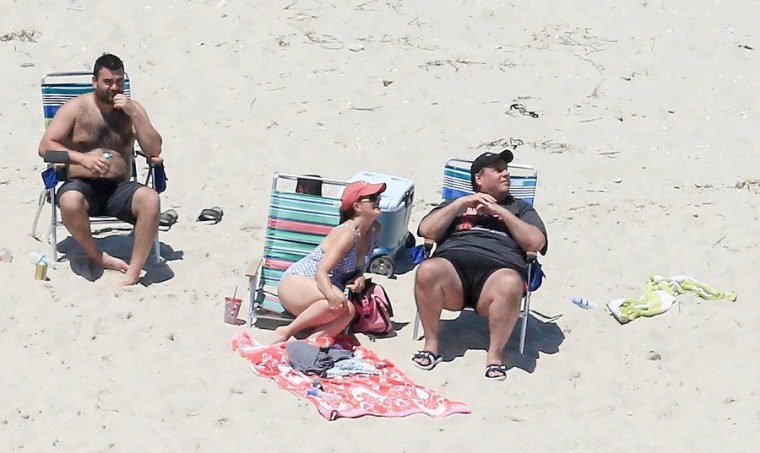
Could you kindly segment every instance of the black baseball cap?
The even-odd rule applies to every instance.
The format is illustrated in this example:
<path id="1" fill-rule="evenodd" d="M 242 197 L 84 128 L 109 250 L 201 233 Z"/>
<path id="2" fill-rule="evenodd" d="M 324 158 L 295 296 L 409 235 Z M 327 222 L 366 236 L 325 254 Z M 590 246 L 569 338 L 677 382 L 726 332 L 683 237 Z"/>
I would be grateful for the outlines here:
<path id="1" fill-rule="evenodd" d="M 486 152 L 482 154 L 475 159 L 471 165 L 471 183 L 474 190 L 475 188 L 475 175 L 479 173 L 484 168 L 499 160 L 502 160 L 508 164 L 513 161 L 514 157 L 513 153 L 508 148 L 499 153 Z"/>

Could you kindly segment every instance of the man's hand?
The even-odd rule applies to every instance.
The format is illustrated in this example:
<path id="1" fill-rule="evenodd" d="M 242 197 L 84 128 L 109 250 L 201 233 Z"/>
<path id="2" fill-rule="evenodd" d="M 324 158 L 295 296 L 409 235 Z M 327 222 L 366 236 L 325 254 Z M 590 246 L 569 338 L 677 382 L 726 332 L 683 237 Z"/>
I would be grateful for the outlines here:
<path id="1" fill-rule="evenodd" d="M 97 155 L 91 154 L 85 154 L 81 156 L 81 165 L 89 171 L 96 177 L 106 177 L 108 174 L 110 163 L 102 154 Z"/>
<path id="2" fill-rule="evenodd" d="M 135 106 L 128 96 L 121 94 L 116 94 L 114 97 L 114 108 L 124 111 L 127 115 L 131 116 L 137 112 Z"/>

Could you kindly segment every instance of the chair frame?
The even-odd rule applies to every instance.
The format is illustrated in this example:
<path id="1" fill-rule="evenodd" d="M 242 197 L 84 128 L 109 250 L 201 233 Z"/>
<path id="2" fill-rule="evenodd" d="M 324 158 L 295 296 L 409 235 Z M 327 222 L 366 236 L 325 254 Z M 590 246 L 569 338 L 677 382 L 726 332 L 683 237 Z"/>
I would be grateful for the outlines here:
<path id="1" fill-rule="evenodd" d="M 443 200 L 449 200 L 474 193 L 471 183 L 470 172 L 471 160 L 460 158 L 452 158 L 446 161 L 444 168 L 443 183 L 441 193 Z M 510 174 L 510 193 L 514 198 L 523 200 L 532 206 L 534 204 L 538 175 L 536 168 L 530 164 L 508 163 Z M 519 351 L 522 355 L 524 349 L 527 324 L 530 311 L 531 291 L 529 287 L 522 300 L 522 305 L 519 316 L 521 324 Z M 538 255 L 534 252 L 526 252 L 528 276 L 532 275 L 533 265 L 536 261 Z M 418 340 L 420 317 L 416 311 L 413 332 L 413 339 Z M 433 244 L 429 244 L 431 252 Z"/>
<path id="2" fill-rule="evenodd" d="M 291 264 L 305 256 L 318 246 L 331 229 L 340 223 L 340 200 L 336 198 L 282 190 L 279 186 L 285 181 L 316 180 L 327 186 L 343 187 L 349 182 L 307 175 L 299 175 L 275 172 L 273 176 L 263 255 L 252 261 L 246 274 L 250 286 L 248 323 L 252 328 L 259 318 L 280 321 L 289 321 L 294 318 L 278 303 L 277 286 L 285 269 Z"/>
<path id="3" fill-rule="evenodd" d="M 92 84 L 89 80 L 92 76 L 92 72 L 86 71 L 67 71 L 65 72 L 53 72 L 45 74 L 40 81 L 45 128 L 47 128 L 60 107 L 70 100 L 78 96 L 93 91 Z M 52 267 L 55 268 L 58 261 L 57 240 L 57 227 L 65 226 L 59 215 L 58 205 L 56 200 L 57 184 L 51 188 L 44 190 L 40 200 L 40 207 L 46 198 L 51 204 L 51 218 L 49 235 L 51 244 Z M 146 155 L 136 146 L 134 150 L 135 157 L 141 156 L 146 159 L 148 170 L 144 184 L 155 189 L 156 173 L 158 167 L 163 165 L 163 158 Z M 106 216 L 89 216 L 90 226 L 108 224 L 123 224 L 127 223 L 114 217 Z M 161 263 L 159 236 L 157 232 L 153 247 L 156 264 Z M 127 96 L 131 96 L 131 83 L 129 75 L 125 73 L 124 92 Z M 138 180 L 135 158 L 132 162 L 132 180 Z M 35 236 L 37 221 L 36 217 L 32 229 L 32 236 Z M 77 81 L 86 77 L 87 82 Z M 60 79 L 69 81 L 55 81 Z"/>

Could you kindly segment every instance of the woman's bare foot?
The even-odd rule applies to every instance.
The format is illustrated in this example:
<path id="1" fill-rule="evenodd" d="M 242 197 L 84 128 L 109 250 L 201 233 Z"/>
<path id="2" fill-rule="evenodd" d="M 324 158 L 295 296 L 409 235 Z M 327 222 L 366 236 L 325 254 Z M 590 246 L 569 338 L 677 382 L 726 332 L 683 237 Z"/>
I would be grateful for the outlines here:
<path id="1" fill-rule="evenodd" d="M 102 254 L 102 264 L 103 268 L 108 269 L 114 270 L 118 271 L 122 273 L 127 273 L 129 266 L 126 262 L 120 259 L 111 256 L 104 252 Z"/>
<path id="2" fill-rule="evenodd" d="M 288 331 L 287 326 L 279 326 L 274 331 L 274 335 L 269 344 L 274 344 L 283 342 L 291 340 L 293 338 Z"/>

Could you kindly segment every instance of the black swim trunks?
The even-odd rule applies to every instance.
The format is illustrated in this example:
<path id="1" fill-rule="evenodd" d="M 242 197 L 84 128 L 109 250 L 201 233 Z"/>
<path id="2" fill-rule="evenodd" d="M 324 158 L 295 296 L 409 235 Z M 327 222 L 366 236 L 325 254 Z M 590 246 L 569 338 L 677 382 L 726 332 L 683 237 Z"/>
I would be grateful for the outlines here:
<path id="1" fill-rule="evenodd" d="M 469 307 L 476 308 L 477 302 L 484 286 L 489 277 L 495 272 L 501 269 L 508 268 L 512 268 L 522 276 L 525 282 L 525 277 L 522 270 L 517 266 L 507 266 L 502 262 L 467 251 L 459 249 L 449 249 L 436 254 L 435 252 L 434 257 L 444 258 L 453 265 L 461 281 L 464 298 L 464 306 Z"/>
<path id="2" fill-rule="evenodd" d="M 63 193 L 72 190 L 82 193 L 89 206 L 88 215 L 93 216 L 112 216 L 134 225 L 137 221 L 132 211 L 132 200 L 135 192 L 140 188 L 146 186 L 134 181 L 116 181 L 104 179 L 73 178 L 62 185 L 58 192 L 58 201 Z"/>

